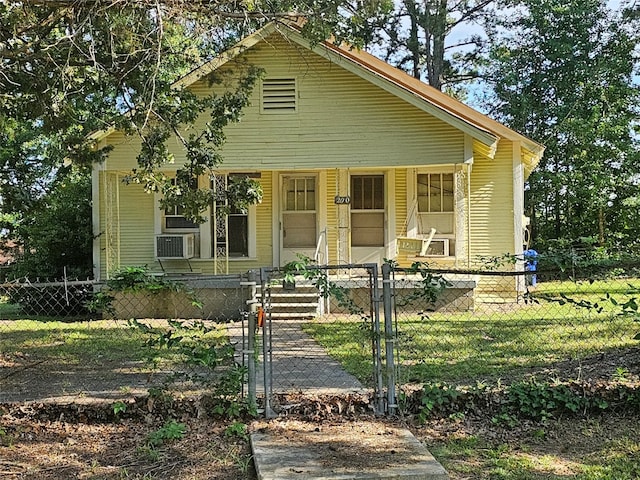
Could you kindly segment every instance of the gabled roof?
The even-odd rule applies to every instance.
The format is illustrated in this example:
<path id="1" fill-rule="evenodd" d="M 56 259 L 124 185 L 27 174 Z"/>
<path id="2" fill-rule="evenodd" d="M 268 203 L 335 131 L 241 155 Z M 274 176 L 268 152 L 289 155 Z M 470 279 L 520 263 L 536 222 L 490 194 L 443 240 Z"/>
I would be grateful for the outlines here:
<path id="1" fill-rule="evenodd" d="M 428 113 L 454 126 L 488 147 L 488 151 L 495 152 L 498 141 L 502 138 L 519 143 L 523 151 L 522 157 L 526 169 L 529 173 L 538 163 L 544 151 L 544 146 L 526 137 L 455 99 L 364 51 L 326 41 L 312 45 L 300 32 L 300 26 L 294 22 L 280 23 L 272 22 L 242 40 L 228 50 L 184 76 L 173 85 L 177 88 L 187 87 L 214 71 L 271 35 L 279 33 L 291 41 L 312 51 L 317 54 L 399 97 Z M 114 131 L 110 130 L 95 133 L 90 137 L 98 141 Z"/>

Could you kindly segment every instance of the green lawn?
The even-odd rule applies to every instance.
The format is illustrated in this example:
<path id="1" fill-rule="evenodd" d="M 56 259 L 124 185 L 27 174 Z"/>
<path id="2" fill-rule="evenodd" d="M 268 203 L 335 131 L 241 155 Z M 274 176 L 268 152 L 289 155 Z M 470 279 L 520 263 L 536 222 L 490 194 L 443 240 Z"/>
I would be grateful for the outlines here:
<path id="1" fill-rule="evenodd" d="M 563 282 L 540 284 L 531 296 L 536 300 L 518 303 L 478 304 L 473 312 L 425 312 L 411 305 L 397 309 L 394 317 L 398 349 L 397 358 L 399 383 L 431 381 L 458 382 L 472 382 L 509 376 L 526 369 L 549 366 L 558 361 L 581 358 L 591 354 L 639 344 L 633 338 L 640 328 L 632 316 L 621 314 L 620 304 L 634 297 L 639 298 L 640 279 L 627 282 Z M 321 344 L 350 372 L 367 383 L 371 375 L 371 357 L 370 334 L 360 321 L 337 316 L 308 324 L 307 331 Z M 616 299 L 618 306 L 609 300 L 607 294 Z"/>
<path id="2" fill-rule="evenodd" d="M 166 323 L 162 321 L 152 321 L 156 333 L 145 333 L 139 328 L 132 328 L 127 321 L 110 320 L 74 322 L 46 321 L 23 319 L 0 321 L 0 354 L 29 363 L 45 359 L 60 365 L 101 365 L 105 363 L 130 362 L 139 362 L 157 366 L 164 363 L 173 363 L 183 361 L 176 349 L 158 345 L 151 345 L 149 339 L 158 340 L 169 330 Z M 198 336 L 197 340 L 205 345 L 218 345 L 226 339 L 226 332 L 222 329 Z M 182 332 L 180 336 L 187 337 L 194 333 Z"/>

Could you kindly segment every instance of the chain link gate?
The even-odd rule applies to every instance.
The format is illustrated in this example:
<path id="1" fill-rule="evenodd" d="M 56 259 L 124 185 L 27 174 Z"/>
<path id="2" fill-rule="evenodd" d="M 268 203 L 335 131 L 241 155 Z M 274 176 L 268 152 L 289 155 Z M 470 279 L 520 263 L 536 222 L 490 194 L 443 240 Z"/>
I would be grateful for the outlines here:
<path id="1" fill-rule="evenodd" d="M 381 319 L 382 299 L 378 265 L 373 264 L 330 266 L 306 266 L 295 269 L 263 268 L 260 273 L 260 282 L 256 286 L 258 302 L 249 316 L 247 355 L 251 357 L 248 367 L 248 390 L 250 401 L 255 401 L 255 392 L 264 393 L 265 415 L 271 416 L 283 400 L 283 394 L 336 395 L 355 393 L 373 393 L 375 413 L 382 414 L 395 408 L 395 378 L 393 374 L 393 327 L 390 316 L 383 327 Z M 330 346 L 333 357 L 326 352 Z M 361 354 L 368 350 L 368 355 Z"/>

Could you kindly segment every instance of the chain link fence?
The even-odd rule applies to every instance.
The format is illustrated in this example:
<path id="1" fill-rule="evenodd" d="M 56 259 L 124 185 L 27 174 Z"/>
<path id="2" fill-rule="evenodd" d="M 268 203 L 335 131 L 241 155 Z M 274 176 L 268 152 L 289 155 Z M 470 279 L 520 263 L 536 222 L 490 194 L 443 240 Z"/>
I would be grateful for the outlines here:
<path id="1" fill-rule="evenodd" d="M 410 269 L 393 269 L 394 325 L 397 337 L 396 362 L 399 385 L 441 382 L 462 385 L 473 385 L 484 382 L 498 382 L 507 383 L 533 375 L 542 375 L 560 380 L 581 380 L 615 376 L 622 373 L 637 375 L 640 365 L 635 357 L 639 325 L 640 280 L 633 271 L 618 265 L 607 268 L 534 271 L 513 271 Z"/>
<path id="2" fill-rule="evenodd" d="M 167 280 L 150 277 L 119 290 L 91 280 L 36 281 L 21 279 L 0 284 L 0 402 L 31 401 L 87 402 L 97 400 L 112 400 L 133 395 L 143 395 L 151 391 L 176 391 L 182 394 L 197 394 L 212 388 L 225 375 L 234 375 L 242 380 L 242 360 L 233 347 L 234 343 L 241 344 L 243 335 L 243 312 L 252 293 L 246 284 L 246 276 L 201 277 Z"/>
<path id="3" fill-rule="evenodd" d="M 272 407 L 269 402 L 280 403 L 283 395 L 301 393 L 316 395 L 344 395 L 352 393 L 364 394 L 372 392 L 378 399 L 383 393 L 382 374 L 383 355 L 380 342 L 380 320 L 377 265 L 346 265 L 319 268 L 285 269 L 263 269 L 261 273 L 261 304 L 258 324 L 262 327 L 258 341 L 263 347 L 260 366 L 257 372 L 258 391 L 264 390 L 268 409 Z"/>
<path id="4" fill-rule="evenodd" d="M 24 280 L 0 283 L 0 402 L 36 400 L 76 401 L 111 400 L 160 388 L 196 394 L 206 388 L 220 387 L 221 374 L 235 375 L 236 383 L 253 375 L 250 395 L 264 396 L 267 409 L 283 407 L 281 394 L 372 394 L 374 408 L 381 412 L 395 406 L 395 389 L 428 383 L 472 385 L 482 382 L 508 382 L 539 374 L 561 379 L 596 379 L 616 375 L 637 376 L 640 368 L 636 337 L 639 330 L 640 276 L 628 261 L 623 265 L 531 271 L 518 264 L 503 269 L 457 270 L 432 269 L 423 264 L 409 268 L 369 265 L 268 269 L 243 275 L 185 277 L 169 281 L 146 278 L 129 284 L 125 277 L 120 289 L 90 281 L 45 282 Z M 91 307 L 102 306 L 99 314 Z"/>

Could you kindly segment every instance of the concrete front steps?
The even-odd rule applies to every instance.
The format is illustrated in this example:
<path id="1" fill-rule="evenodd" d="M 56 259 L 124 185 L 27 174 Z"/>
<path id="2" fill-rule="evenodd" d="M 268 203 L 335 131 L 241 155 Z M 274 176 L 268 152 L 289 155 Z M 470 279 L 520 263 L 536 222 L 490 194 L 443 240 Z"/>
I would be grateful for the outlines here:
<path id="1" fill-rule="evenodd" d="M 297 283 L 294 285 L 280 283 L 270 286 L 263 296 L 263 292 L 258 291 L 259 298 L 264 306 L 266 314 L 270 314 L 272 320 L 278 320 L 293 319 L 298 320 L 311 319 L 315 317 L 319 314 L 320 302 L 320 296 L 318 290 L 314 285 L 306 283 Z"/>

